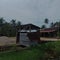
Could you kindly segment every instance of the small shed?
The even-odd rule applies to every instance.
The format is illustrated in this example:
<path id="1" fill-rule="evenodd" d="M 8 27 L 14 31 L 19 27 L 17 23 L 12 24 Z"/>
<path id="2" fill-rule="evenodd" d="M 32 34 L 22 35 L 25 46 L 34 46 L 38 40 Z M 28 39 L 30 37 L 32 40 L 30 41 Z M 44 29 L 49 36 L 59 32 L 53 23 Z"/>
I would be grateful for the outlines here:
<path id="1" fill-rule="evenodd" d="M 20 45 L 27 46 L 28 47 L 29 46 L 38 44 L 40 41 L 40 32 L 39 31 L 40 27 L 37 26 L 32 24 L 24 24 L 26 25 L 21 25 L 21 29 L 18 30 L 17 34 L 17 38 L 16 43 Z"/>

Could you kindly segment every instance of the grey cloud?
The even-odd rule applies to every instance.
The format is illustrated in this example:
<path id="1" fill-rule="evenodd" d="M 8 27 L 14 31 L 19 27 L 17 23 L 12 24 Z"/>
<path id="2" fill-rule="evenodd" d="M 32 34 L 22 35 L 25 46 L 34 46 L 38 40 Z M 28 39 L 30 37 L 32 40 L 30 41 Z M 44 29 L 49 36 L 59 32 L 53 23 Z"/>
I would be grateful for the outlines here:
<path id="1" fill-rule="evenodd" d="M 24 23 L 31 23 L 31 22 L 40 26 L 41 24 L 42 22 L 43 24 L 44 19 L 47 18 L 52 21 L 57 21 L 55 20 L 60 19 L 60 11 L 59 13 L 60 9 L 60 0 L 0 0 L 0 9 L 1 7 L 0 12 L 0 16 L 4 17 L 4 18 L 9 20 L 13 18 L 19 20 L 20 20 Z"/>

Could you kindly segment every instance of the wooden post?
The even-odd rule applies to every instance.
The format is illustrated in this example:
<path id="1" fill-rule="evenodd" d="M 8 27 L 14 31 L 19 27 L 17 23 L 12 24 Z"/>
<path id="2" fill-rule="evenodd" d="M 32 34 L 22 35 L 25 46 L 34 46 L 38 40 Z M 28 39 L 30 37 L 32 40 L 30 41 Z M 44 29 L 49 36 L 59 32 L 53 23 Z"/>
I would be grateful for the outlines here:
<path id="1" fill-rule="evenodd" d="M 16 44 L 18 44 L 20 40 L 20 30 L 18 29 L 16 33 Z"/>
<path id="2" fill-rule="evenodd" d="M 31 34 L 31 26 L 29 24 L 29 31 Z"/>

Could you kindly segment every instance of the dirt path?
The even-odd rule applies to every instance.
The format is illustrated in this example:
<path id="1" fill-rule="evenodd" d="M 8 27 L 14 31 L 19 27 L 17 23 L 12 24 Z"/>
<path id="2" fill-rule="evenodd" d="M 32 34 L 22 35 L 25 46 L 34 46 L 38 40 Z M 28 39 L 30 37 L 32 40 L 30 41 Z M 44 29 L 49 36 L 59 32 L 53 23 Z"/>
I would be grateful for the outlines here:
<path id="1" fill-rule="evenodd" d="M 60 41 L 60 39 L 56 38 L 45 38 L 41 37 L 40 39 L 43 41 Z"/>
<path id="2" fill-rule="evenodd" d="M 4 36 L 0 37 L 0 46 L 3 45 L 15 44 L 16 44 L 16 37 L 9 37 Z"/>

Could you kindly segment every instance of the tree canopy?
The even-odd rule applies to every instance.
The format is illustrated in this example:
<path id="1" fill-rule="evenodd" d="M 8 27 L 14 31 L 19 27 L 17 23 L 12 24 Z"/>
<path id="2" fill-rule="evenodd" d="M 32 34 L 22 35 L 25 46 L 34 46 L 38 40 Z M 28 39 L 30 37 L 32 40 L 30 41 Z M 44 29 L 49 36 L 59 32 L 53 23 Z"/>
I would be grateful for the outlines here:
<path id="1" fill-rule="evenodd" d="M 0 18 L 0 36 L 16 36 L 16 31 L 18 26 L 20 29 L 21 22 L 19 21 L 15 22 L 17 21 L 14 19 L 11 20 L 11 22 L 6 22 L 8 21 L 4 20 L 4 18 Z"/>

